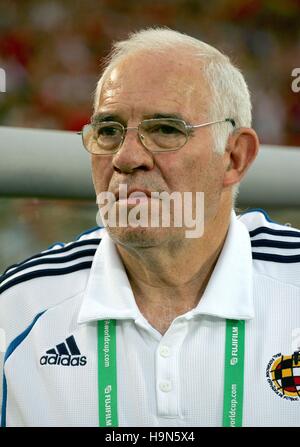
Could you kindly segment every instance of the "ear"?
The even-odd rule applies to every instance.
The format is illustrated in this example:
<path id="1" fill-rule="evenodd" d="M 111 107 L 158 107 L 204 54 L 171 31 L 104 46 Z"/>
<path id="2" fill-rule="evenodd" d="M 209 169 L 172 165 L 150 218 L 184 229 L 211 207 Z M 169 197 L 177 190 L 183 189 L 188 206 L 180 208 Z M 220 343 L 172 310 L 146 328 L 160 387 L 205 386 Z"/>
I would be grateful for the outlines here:
<path id="1" fill-rule="evenodd" d="M 225 169 L 223 181 L 223 186 L 226 187 L 239 183 L 244 176 L 248 169 L 255 159 L 259 148 L 259 141 L 256 132 L 250 128 L 243 127 L 237 129 L 229 136 L 224 156 L 224 169 Z"/>

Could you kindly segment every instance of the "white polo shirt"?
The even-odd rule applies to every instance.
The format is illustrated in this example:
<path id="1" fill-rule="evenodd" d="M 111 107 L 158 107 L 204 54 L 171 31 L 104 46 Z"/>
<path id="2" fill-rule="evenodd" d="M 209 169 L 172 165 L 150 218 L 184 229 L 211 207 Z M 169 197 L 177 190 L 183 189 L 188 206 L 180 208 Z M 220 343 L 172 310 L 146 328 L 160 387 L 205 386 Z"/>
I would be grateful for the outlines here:
<path id="1" fill-rule="evenodd" d="M 124 267 L 113 242 L 104 229 L 98 229 L 63 247 L 57 246 L 7 270 L 0 282 L 0 327 L 5 329 L 7 340 L 2 397 L 2 426 L 98 426 L 98 383 L 97 320 L 116 319 L 118 408 L 119 426 L 162 426 L 166 427 L 221 426 L 223 415 L 225 336 L 226 319 L 245 319 L 245 346 L 243 426 L 300 426 L 300 357 L 293 355 L 300 343 L 300 231 L 270 221 L 265 213 L 259 210 L 249 212 L 237 218 L 233 212 L 225 243 L 205 291 L 198 305 L 192 310 L 174 320 L 163 336 L 149 324 L 137 307 Z"/>

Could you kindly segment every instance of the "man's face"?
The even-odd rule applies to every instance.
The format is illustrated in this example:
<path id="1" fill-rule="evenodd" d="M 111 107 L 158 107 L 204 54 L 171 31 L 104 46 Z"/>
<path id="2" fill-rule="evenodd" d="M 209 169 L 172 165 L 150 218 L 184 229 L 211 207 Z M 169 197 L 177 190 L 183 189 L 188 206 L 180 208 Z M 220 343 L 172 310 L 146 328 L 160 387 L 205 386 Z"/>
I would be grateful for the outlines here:
<path id="1" fill-rule="evenodd" d="M 144 119 L 151 118 L 158 114 L 175 115 L 182 118 L 189 124 L 201 124 L 211 120 L 208 111 L 210 96 L 209 89 L 201 74 L 198 64 L 197 68 L 191 57 L 179 51 L 177 57 L 168 54 L 156 55 L 141 53 L 129 57 L 114 69 L 104 83 L 95 115 L 99 113 L 107 115 L 108 119 L 121 122 L 124 126 L 135 127 Z M 220 205 L 224 170 L 223 157 L 213 152 L 213 142 L 210 125 L 193 131 L 186 144 L 179 151 L 152 153 L 143 147 L 135 130 L 128 131 L 122 146 L 116 154 L 102 156 L 92 155 L 92 173 L 96 194 L 106 191 L 116 193 L 120 184 L 126 184 L 128 189 L 137 189 L 160 192 L 165 191 L 170 194 L 174 192 L 204 192 L 205 208 L 205 221 L 212 219 L 216 214 Z M 125 245 L 150 246 L 173 240 L 183 239 L 184 235 L 183 229 L 173 228 L 108 228 L 111 236 L 115 241 Z"/>

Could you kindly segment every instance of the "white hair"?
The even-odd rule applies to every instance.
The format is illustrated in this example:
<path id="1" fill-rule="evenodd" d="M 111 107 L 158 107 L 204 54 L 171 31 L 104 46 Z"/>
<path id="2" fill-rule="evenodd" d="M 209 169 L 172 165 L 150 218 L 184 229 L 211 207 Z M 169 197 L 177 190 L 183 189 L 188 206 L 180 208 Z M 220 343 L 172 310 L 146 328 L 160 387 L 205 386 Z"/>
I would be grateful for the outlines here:
<path id="1" fill-rule="evenodd" d="M 202 75 L 210 88 L 211 98 L 208 111 L 209 115 L 208 119 L 212 121 L 229 118 L 234 120 L 237 127 L 251 127 L 251 103 L 249 90 L 245 80 L 239 69 L 233 65 L 228 57 L 215 48 L 200 40 L 167 28 L 149 28 L 131 34 L 128 39 L 114 43 L 113 48 L 105 63 L 105 68 L 97 84 L 94 100 L 94 112 L 97 108 L 103 84 L 113 69 L 124 59 L 130 55 L 143 51 L 156 52 L 154 53 L 176 52 L 180 49 L 189 50 L 195 62 L 199 61 L 199 76 Z M 214 141 L 214 151 L 220 154 L 224 153 L 229 135 L 234 128 L 230 122 L 211 125 L 211 130 Z M 237 194 L 238 184 L 233 187 L 234 200 Z"/>

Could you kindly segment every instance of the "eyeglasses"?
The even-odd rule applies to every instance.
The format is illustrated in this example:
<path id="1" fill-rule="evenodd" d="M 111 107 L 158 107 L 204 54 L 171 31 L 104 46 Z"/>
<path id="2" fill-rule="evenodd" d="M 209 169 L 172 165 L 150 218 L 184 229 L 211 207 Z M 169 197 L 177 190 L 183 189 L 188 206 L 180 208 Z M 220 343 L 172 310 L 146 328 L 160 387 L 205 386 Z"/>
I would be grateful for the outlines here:
<path id="1" fill-rule="evenodd" d="M 84 147 L 89 152 L 96 155 L 110 155 L 114 154 L 119 150 L 123 143 L 128 130 L 137 130 L 140 141 L 145 148 L 152 152 L 160 152 L 175 151 L 183 147 L 192 133 L 194 128 L 198 128 L 217 123 L 230 122 L 235 128 L 235 120 L 228 118 L 197 125 L 189 125 L 183 120 L 172 118 L 155 118 L 142 120 L 137 127 L 124 127 L 121 123 L 112 121 L 106 121 L 98 123 L 93 123 L 85 125 L 79 134 L 81 134 Z"/>

